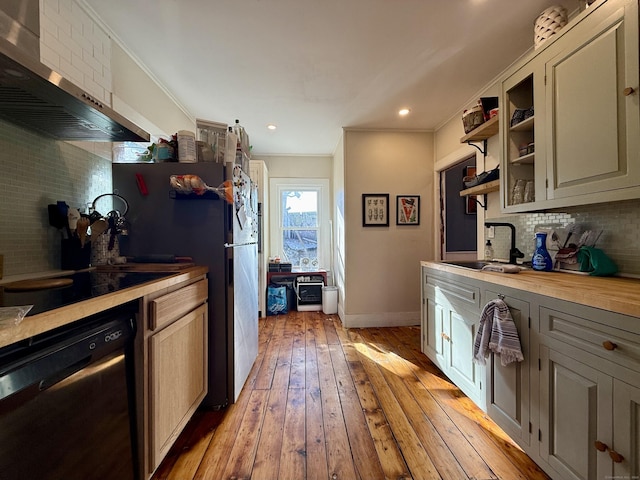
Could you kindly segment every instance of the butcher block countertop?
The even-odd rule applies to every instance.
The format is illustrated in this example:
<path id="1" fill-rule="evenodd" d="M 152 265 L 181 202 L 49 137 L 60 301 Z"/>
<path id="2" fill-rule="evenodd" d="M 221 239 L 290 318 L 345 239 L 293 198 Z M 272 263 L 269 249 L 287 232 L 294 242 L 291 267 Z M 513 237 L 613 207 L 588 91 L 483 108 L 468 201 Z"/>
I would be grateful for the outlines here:
<path id="1" fill-rule="evenodd" d="M 94 298 L 79 302 L 31 316 L 25 317 L 21 323 L 15 326 L 6 326 L 0 327 L 0 348 L 30 337 L 43 333 L 58 327 L 66 325 L 89 316 L 126 303 L 184 282 L 207 274 L 207 267 L 194 266 L 176 272 L 172 275 L 99 296 Z"/>
<path id="2" fill-rule="evenodd" d="M 541 272 L 530 270 L 524 270 L 516 274 L 512 274 L 474 270 L 432 261 L 421 261 L 422 266 L 445 272 L 461 275 L 466 277 L 542 295 L 631 316 L 640 317 L 640 280 L 636 279 L 617 277 L 599 277 L 557 272 Z"/>

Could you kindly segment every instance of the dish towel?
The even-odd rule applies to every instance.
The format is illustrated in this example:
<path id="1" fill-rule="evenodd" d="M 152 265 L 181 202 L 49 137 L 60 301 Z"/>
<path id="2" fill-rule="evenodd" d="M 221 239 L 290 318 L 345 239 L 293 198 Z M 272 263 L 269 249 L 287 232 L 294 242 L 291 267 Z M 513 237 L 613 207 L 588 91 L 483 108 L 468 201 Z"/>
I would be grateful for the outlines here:
<path id="1" fill-rule="evenodd" d="M 482 311 L 479 325 L 474 344 L 474 361 L 478 364 L 485 365 L 490 351 L 500 354 L 501 362 L 503 367 L 515 361 L 522 361 L 524 358 L 522 352 L 518 333 L 514 322 L 507 305 L 503 300 L 497 299 L 491 301 L 486 304 Z"/>

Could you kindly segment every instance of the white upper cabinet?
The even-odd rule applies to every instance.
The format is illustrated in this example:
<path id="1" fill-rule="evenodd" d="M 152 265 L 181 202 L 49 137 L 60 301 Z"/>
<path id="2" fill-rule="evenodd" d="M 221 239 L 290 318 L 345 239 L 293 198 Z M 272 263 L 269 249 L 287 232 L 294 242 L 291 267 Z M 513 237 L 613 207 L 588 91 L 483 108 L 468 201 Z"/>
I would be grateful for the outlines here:
<path id="1" fill-rule="evenodd" d="M 640 162 L 638 156 L 638 140 L 640 136 L 640 121 L 638 105 L 638 1 L 628 2 L 613 1 L 602 6 L 603 11 L 592 18 L 588 18 L 571 33 L 572 46 L 556 55 L 545 64 L 547 110 L 552 112 L 552 119 L 546 124 L 545 142 L 548 146 L 547 155 L 549 185 L 547 194 L 550 199 L 587 195 L 632 187 L 640 186 Z"/>
<path id="2" fill-rule="evenodd" d="M 610 0 L 594 4 L 593 9 L 583 13 L 556 38 L 537 52 L 521 67 L 510 74 L 503 82 L 503 119 L 501 123 L 503 175 L 502 208 L 508 212 L 531 211 L 551 208 L 621 200 L 640 197 L 640 141 L 638 0 Z M 518 180 L 534 182 L 535 198 L 528 202 L 520 202 L 514 194 Z M 515 110 L 534 106 L 535 116 L 527 123 L 511 126 Z M 522 149 L 530 142 L 529 150 Z"/>

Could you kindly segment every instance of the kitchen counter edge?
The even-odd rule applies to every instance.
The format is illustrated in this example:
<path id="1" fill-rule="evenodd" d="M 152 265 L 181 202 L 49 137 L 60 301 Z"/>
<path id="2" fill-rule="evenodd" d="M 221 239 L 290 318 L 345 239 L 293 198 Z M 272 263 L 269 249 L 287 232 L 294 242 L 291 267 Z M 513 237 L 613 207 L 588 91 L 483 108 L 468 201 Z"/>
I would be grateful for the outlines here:
<path id="1" fill-rule="evenodd" d="M 10 345 L 14 343 L 74 322 L 95 314 L 140 298 L 166 288 L 203 276 L 208 273 L 208 268 L 203 266 L 196 266 L 179 271 L 174 274 L 160 279 L 147 282 L 121 290 L 31 316 L 27 316 L 19 325 L 0 328 L 0 348 Z"/>
<path id="2" fill-rule="evenodd" d="M 555 272 L 541 272 L 530 270 L 524 270 L 516 274 L 509 274 L 468 269 L 434 261 L 421 261 L 421 266 L 445 272 L 525 291 L 635 317 L 640 317 L 640 280 L 620 277 L 601 277 Z"/>

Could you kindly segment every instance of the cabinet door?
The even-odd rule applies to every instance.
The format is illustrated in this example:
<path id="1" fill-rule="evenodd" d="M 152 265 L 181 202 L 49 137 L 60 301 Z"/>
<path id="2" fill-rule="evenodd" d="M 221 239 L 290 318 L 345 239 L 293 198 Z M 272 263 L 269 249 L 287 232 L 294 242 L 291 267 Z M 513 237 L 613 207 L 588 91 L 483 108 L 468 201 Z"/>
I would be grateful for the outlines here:
<path id="1" fill-rule="evenodd" d="M 482 391 L 482 383 L 484 375 L 484 368 L 473 361 L 474 342 L 479 324 L 479 314 L 459 307 L 444 310 L 445 318 L 443 325 L 445 357 L 446 366 L 445 373 L 462 391 L 482 409 L 485 410 L 485 400 Z"/>
<path id="2" fill-rule="evenodd" d="M 150 444 L 151 463 L 153 470 L 158 466 L 206 394 L 207 388 L 207 310 L 206 303 L 165 328 L 150 338 L 150 378 Z"/>
<path id="3" fill-rule="evenodd" d="M 614 478 L 640 478 L 640 388 L 615 379 L 614 384 L 614 431 L 613 444 L 609 447 L 623 457 L 621 461 L 614 461 Z"/>
<path id="4" fill-rule="evenodd" d="M 546 134 L 549 187 L 547 196 L 554 199 L 595 194 L 640 185 L 640 160 L 638 156 L 640 125 L 638 98 L 638 1 L 625 1 L 607 2 L 571 32 L 571 47 L 565 49 L 547 62 L 545 67 L 547 112 L 551 115 Z M 637 92 L 625 95 L 626 87 L 632 87 Z"/>
<path id="5" fill-rule="evenodd" d="M 445 340 L 443 323 L 444 319 L 445 310 L 442 305 L 439 305 L 429 298 L 426 298 L 424 307 L 425 318 L 423 324 L 423 352 L 441 369 L 445 369 L 444 350 L 444 346 Z"/>
<path id="6" fill-rule="evenodd" d="M 531 354 L 530 343 L 530 330 L 529 325 L 530 307 L 528 303 L 517 298 L 506 296 L 501 296 L 507 304 L 517 329 L 524 358 L 523 362 L 514 362 L 506 366 L 502 366 L 499 355 L 491 353 L 487 360 L 486 371 L 486 394 L 487 412 L 492 419 L 515 440 L 519 443 L 530 444 L 530 358 Z M 498 292 L 486 291 L 486 300 L 490 301 L 499 297 Z"/>
<path id="7" fill-rule="evenodd" d="M 599 439 L 612 438 L 612 407 L 613 381 L 612 377 L 596 370 L 582 362 L 557 351 L 545 345 L 541 345 L 540 400 L 541 457 L 565 480 L 599 480 L 612 477 L 611 461 L 599 452 L 594 446 Z M 588 357 L 589 363 L 598 362 L 594 357 Z"/>

